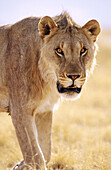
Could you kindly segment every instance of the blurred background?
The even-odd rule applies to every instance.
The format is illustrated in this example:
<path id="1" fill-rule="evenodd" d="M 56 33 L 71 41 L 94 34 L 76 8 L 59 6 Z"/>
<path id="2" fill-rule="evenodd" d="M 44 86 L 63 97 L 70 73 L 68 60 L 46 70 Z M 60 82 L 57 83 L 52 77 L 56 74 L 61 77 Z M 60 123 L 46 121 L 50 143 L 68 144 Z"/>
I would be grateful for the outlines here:
<path id="1" fill-rule="evenodd" d="M 44 15 L 54 16 L 61 13 L 62 11 L 66 10 L 73 18 L 78 24 L 82 25 L 87 21 L 91 19 L 96 19 L 101 23 L 101 27 L 104 28 L 111 28 L 111 23 L 110 19 L 111 15 L 111 1 L 109 0 L 95 0 L 91 1 L 87 0 L 30 0 L 0 0 L 0 25 L 9 24 L 11 24 L 25 17 L 34 16 L 46 16 Z"/>
<path id="2" fill-rule="evenodd" d="M 44 15 L 54 16 L 59 14 L 63 11 L 67 11 L 73 19 L 78 24 L 82 26 L 88 21 L 92 19 L 96 19 L 100 22 L 101 28 L 101 33 L 98 39 L 98 43 L 99 49 L 97 55 L 97 64 L 94 71 L 93 75 L 91 75 L 83 91 L 80 99 L 76 101 L 72 102 L 70 101 L 61 103 L 59 109 L 55 111 L 54 116 L 53 122 L 52 141 L 52 155 L 50 163 L 49 161 L 48 169 L 87 170 L 111 170 L 111 0 L 95 0 L 91 1 L 87 0 L 0 0 L 0 25 L 12 24 L 26 17 L 35 16 L 46 16 Z M 16 163 L 22 159 L 22 157 L 10 116 L 4 113 L 0 113 L 0 170 L 9 170 Z"/>

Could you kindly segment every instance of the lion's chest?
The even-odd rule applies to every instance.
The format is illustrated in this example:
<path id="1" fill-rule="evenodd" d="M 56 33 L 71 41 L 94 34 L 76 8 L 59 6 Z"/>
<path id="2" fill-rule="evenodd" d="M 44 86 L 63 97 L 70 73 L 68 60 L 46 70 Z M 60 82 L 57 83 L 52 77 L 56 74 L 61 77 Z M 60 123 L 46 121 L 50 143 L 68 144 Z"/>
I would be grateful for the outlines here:
<path id="1" fill-rule="evenodd" d="M 39 106 L 36 111 L 36 113 L 42 113 L 52 111 L 54 109 L 55 105 L 57 105 L 59 98 L 59 97 L 55 95 L 51 95 L 41 101 Z"/>

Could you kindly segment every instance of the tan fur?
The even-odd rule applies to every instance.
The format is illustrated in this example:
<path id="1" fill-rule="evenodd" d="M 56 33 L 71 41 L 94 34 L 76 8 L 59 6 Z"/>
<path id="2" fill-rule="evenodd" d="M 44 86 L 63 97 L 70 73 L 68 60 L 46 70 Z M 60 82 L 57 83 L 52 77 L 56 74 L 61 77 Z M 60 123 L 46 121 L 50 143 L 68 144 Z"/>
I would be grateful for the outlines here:
<path id="1" fill-rule="evenodd" d="M 89 73 L 94 61 L 95 45 L 96 38 L 100 31 L 100 28 L 98 22 L 94 20 L 90 21 L 82 27 L 78 26 L 71 18 L 68 14 L 65 13 L 53 18 L 47 16 L 42 18 L 28 18 L 10 26 L 4 26 L 0 28 L 0 61 L 1 65 L 0 70 L 0 111 L 10 111 L 10 112 L 17 136 L 20 145 L 24 160 L 23 162 L 14 168 L 32 167 L 36 169 L 41 169 L 42 166 L 46 170 L 46 162 L 50 161 L 51 145 L 51 136 L 52 114 L 54 106 L 58 101 L 61 96 L 71 99 L 76 99 L 80 94 L 72 90 L 81 88 L 85 82 L 87 77 L 87 73 Z M 85 56 L 80 56 L 81 50 L 84 51 L 84 46 L 87 50 Z M 57 48 L 61 49 L 63 53 L 61 55 L 57 53 Z M 69 76 L 71 75 L 74 80 L 73 88 L 72 86 L 72 80 Z M 61 92 L 61 89 L 66 90 L 66 92 Z M 76 79 L 75 75 L 80 75 Z M 68 88 L 72 88 L 71 90 L 67 91 Z"/>

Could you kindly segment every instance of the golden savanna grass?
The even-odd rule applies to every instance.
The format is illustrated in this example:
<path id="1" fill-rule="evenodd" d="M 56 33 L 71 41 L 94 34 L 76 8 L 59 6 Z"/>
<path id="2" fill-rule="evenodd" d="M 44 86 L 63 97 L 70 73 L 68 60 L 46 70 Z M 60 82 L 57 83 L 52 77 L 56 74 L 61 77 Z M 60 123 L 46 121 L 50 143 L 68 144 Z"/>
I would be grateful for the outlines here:
<path id="1" fill-rule="evenodd" d="M 94 73 L 90 77 L 83 91 L 80 99 L 73 102 L 65 101 L 62 103 L 57 111 L 55 111 L 53 120 L 52 141 L 52 155 L 51 160 L 48 165 L 48 169 L 53 170 L 53 169 L 78 170 L 111 170 L 111 31 L 105 31 L 100 35 L 99 44 L 99 50 L 97 54 L 97 64 Z M 10 170 L 12 166 L 22 159 L 22 157 L 10 116 L 4 113 L 0 113 L 0 170 Z"/>

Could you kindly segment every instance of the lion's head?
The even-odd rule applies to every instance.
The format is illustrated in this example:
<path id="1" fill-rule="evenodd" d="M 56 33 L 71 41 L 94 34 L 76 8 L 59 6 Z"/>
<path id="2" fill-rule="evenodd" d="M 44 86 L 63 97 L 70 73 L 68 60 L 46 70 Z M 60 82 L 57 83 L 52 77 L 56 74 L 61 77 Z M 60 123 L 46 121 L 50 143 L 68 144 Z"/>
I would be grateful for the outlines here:
<path id="1" fill-rule="evenodd" d="M 52 19 L 52 18 L 47 16 L 42 18 L 39 23 L 38 27 L 40 36 L 41 36 L 42 40 L 41 56 L 39 62 L 39 67 L 41 70 L 42 76 L 44 80 L 45 81 L 49 81 L 53 83 L 51 84 L 55 84 L 58 93 L 65 97 L 72 98 L 78 97 L 86 80 L 87 76 L 91 69 L 94 65 L 95 55 L 95 49 L 96 51 L 95 42 L 97 37 L 100 32 L 100 28 L 99 24 L 96 20 L 92 20 L 87 23 L 82 27 L 78 26 L 70 17 L 70 16 L 65 13 L 64 14 L 59 16 Z"/>

